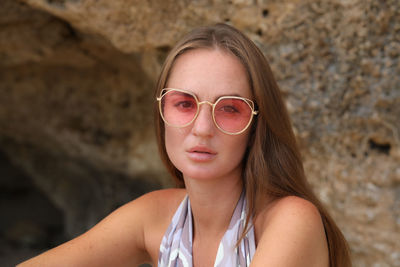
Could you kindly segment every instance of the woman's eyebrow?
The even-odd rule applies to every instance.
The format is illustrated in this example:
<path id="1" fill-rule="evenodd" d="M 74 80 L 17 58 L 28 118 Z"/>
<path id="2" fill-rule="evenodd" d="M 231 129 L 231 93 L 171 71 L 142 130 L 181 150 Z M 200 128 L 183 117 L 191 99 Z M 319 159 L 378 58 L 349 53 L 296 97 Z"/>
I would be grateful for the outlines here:
<path id="1" fill-rule="evenodd" d="M 229 96 L 243 97 L 242 95 L 235 93 L 233 94 L 222 94 L 216 95 L 212 101 L 215 103 L 219 98 Z M 197 97 L 198 101 L 201 101 L 200 97 L 195 93 L 191 91 L 187 91 L 189 92 Z M 182 95 L 187 93 L 183 92 L 178 91 L 174 93 L 182 94 Z M 207 100 L 209 101 L 211 101 L 211 100 Z M 205 101 L 206 101 L 206 100 L 202 100 Z"/>
<path id="2" fill-rule="evenodd" d="M 187 92 L 177 91 L 172 91 L 173 95 L 188 95 L 188 93 Z"/>
<path id="3" fill-rule="evenodd" d="M 239 94 L 223 94 L 221 95 L 214 96 L 216 97 L 213 99 L 214 102 L 218 100 L 220 97 L 231 96 L 244 97 Z"/>

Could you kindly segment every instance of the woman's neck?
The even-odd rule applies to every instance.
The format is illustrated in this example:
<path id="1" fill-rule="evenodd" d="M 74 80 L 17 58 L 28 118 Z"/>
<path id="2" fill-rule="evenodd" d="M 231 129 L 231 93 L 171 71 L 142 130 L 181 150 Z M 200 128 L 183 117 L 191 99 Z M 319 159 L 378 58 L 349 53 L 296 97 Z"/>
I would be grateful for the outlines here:
<path id="1" fill-rule="evenodd" d="M 222 237 L 223 234 L 227 229 L 233 213 L 243 189 L 243 184 L 240 175 L 235 175 L 233 176 L 221 179 L 211 179 L 206 181 L 197 179 L 185 179 L 186 188 L 190 199 L 191 206 L 193 217 L 194 235 L 194 239 L 208 239 L 204 237 Z"/>

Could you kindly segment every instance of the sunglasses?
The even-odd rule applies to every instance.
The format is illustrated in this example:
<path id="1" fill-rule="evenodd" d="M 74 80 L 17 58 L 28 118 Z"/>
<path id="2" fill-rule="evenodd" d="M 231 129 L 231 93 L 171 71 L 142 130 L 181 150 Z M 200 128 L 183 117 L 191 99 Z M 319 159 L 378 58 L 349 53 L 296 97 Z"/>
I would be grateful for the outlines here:
<path id="1" fill-rule="evenodd" d="M 199 113 L 200 105 L 204 104 L 208 104 L 212 106 L 212 115 L 214 123 L 218 129 L 227 134 L 232 135 L 236 135 L 244 132 L 252 122 L 253 116 L 258 114 L 253 101 L 246 98 L 235 96 L 222 96 L 214 103 L 207 101 L 199 102 L 196 96 L 191 92 L 180 89 L 166 88 L 161 90 L 161 95 L 156 99 L 159 103 L 159 108 L 160 114 L 164 122 L 170 126 L 177 127 L 185 127 L 189 125 L 195 120 Z"/>

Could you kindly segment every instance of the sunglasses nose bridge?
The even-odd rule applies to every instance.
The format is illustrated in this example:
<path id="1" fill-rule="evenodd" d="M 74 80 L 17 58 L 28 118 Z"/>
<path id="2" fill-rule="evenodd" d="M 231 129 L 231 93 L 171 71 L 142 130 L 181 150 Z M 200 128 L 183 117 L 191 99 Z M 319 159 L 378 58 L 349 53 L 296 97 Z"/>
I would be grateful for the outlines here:
<path id="1" fill-rule="evenodd" d="M 198 104 L 199 106 L 203 104 L 209 104 L 212 108 L 214 105 L 214 104 L 208 101 L 200 101 L 202 102 L 198 102 Z"/>
<path id="2" fill-rule="evenodd" d="M 213 116 L 213 112 L 214 104 L 210 102 L 205 100 L 206 101 L 200 101 L 202 102 L 198 101 L 197 103 L 198 109 L 198 114 L 196 115 L 199 115 L 200 111 L 200 109 L 201 105 L 206 104 L 210 105 L 211 107 L 211 116 Z"/>
<path id="3" fill-rule="evenodd" d="M 207 104 L 211 106 L 211 112 L 213 113 L 214 104 L 210 102 L 205 100 L 206 101 L 197 102 L 198 108 L 198 114 L 200 111 L 200 106 L 204 104 Z"/>
<path id="4" fill-rule="evenodd" d="M 198 135 L 210 135 L 214 132 L 213 128 L 215 127 L 215 119 L 212 117 L 214 116 L 213 111 L 214 104 L 208 101 L 197 101 L 197 108 L 198 106 L 197 112 L 191 123 L 193 124 L 193 129 L 192 131 Z M 201 104 L 209 104 L 211 107 L 211 109 L 201 109 Z"/>

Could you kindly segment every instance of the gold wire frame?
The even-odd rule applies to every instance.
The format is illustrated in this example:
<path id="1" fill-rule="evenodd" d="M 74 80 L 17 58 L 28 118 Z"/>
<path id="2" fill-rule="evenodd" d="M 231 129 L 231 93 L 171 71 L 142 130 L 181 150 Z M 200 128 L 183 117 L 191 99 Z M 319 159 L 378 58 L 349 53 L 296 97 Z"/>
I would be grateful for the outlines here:
<path id="1" fill-rule="evenodd" d="M 208 101 L 203 101 L 199 102 L 197 97 L 194 93 L 181 89 L 169 88 L 165 88 L 161 90 L 160 96 L 156 98 L 159 103 L 159 111 L 162 118 L 164 122 L 168 125 L 173 127 L 182 128 L 187 126 L 194 122 L 198 115 L 199 114 L 200 106 L 201 105 L 206 103 L 212 106 L 212 115 L 213 121 L 217 128 L 224 133 L 230 135 L 237 135 L 242 133 L 247 130 L 253 119 L 254 115 L 258 115 L 258 111 L 255 110 L 255 106 L 253 101 L 249 99 L 243 97 L 235 96 L 223 96 L 217 99 L 216 103 L 212 103 Z M 215 107 L 221 100 L 226 99 L 233 99 L 231 98 L 243 100 L 244 102 L 248 104 L 251 109 L 251 116 L 246 126 L 240 131 L 235 133 L 231 133 L 224 130 L 218 125 L 215 119 L 215 115 L 214 113 Z M 162 111 L 161 100 L 167 93 L 172 91 L 176 91 L 184 93 L 193 96 L 196 101 L 197 107 L 196 113 L 191 121 L 183 125 L 174 125 L 170 123 L 165 119 Z"/>

